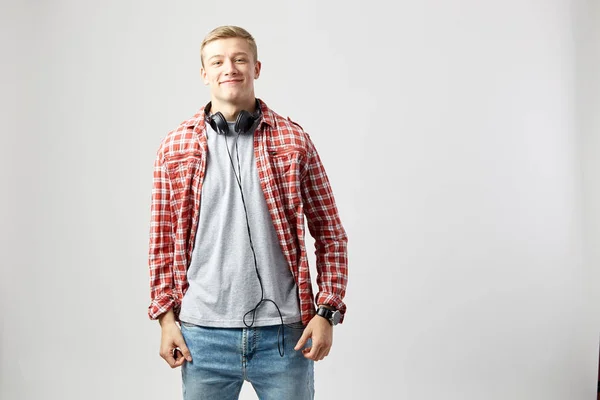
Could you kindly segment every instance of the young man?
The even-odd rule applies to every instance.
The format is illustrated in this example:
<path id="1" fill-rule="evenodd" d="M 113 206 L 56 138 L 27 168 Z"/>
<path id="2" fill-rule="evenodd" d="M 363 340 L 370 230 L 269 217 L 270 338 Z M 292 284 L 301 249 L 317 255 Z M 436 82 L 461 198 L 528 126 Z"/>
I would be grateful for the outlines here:
<path id="1" fill-rule="evenodd" d="M 342 321 L 346 310 L 343 300 L 347 281 L 347 237 L 340 221 L 330 184 L 316 149 L 309 136 L 298 124 L 277 114 L 254 94 L 254 81 L 262 72 L 254 39 L 246 30 L 234 26 L 221 26 L 210 32 L 201 44 L 201 79 L 210 87 L 211 101 L 166 136 L 160 145 L 154 167 L 149 258 L 151 294 L 149 318 L 159 320 L 162 331 L 160 354 L 172 368 L 182 366 L 183 399 L 237 399 L 244 380 L 250 381 L 261 399 L 310 399 L 314 398 L 313 363 L 327 357 L 332 344 L 333 326 Z M 304 217 L 315 240 L 318 292 L 314 302 L 304 240 Z"/>

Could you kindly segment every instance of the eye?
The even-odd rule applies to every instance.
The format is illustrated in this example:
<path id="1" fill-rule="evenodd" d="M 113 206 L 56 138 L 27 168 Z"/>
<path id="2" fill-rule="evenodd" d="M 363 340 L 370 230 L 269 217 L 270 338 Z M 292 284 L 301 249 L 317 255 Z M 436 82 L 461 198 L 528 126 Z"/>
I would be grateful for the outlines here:
<path id="1" fill-rule="evenodd" d="M 234 61 L 238 62 L 245 62 L 245 59 L 241 58 L 239 58 Z"/>
<path id="2" fill-rule="evenodd" d="M 215 61 L 210 65 L 216 65 L 214 66 L 221 64 L 221 61 Z"/>

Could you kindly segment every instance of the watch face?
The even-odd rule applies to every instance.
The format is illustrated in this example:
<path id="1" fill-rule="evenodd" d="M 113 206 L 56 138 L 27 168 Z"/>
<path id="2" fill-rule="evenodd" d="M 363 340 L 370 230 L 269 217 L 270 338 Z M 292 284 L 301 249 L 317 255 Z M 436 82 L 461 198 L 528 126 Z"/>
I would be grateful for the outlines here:
<path id="1" fill-rule="evenodd" d="M 331 317 L 332 321 L 333 325 L 334 325 L 338 324 L 341 318 L 341 312 L 337 311 L 333 312 L 332 319 Z"/>

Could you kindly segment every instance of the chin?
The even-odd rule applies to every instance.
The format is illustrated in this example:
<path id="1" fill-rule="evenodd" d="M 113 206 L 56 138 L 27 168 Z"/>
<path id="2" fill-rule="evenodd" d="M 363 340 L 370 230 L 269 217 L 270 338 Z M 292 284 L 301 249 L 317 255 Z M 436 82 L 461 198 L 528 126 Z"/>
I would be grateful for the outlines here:
<path id="1" fill-rule="evenodd" d="M 245 95 L 240 93 L 235 93 L 237 94 L 231 94 L 220 96 L 218 97 L 220 101 L 231 103 L 235 103 L 242 102 L 247 99 L 248 96 Z"/>

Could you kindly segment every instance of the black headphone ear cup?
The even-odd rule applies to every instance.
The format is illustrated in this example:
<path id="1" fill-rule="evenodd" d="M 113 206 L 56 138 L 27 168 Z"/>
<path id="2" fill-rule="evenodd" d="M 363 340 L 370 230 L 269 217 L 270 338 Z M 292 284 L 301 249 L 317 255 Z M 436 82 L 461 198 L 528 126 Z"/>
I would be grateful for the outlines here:
<path id="1" fill-rule="evenodd" d="M 252 124 L 253 123 L 251 114 L 247 111 L 246 110 L 242 110 L 238 115 L 234 127 L 236 133 L 243 133 L 247 131 L 248 131 Z"/>
<path id="2" fill-rule="evenodd" d="M 249 111 L 243 110 L 239 113 L 235 123 L 234 128 L 236 133 L 244 133 L 248 132 L 257 121 L 262 117 L 261 105 L 257 98 L 256 101 L 255 99 L 256 109 L 255 113 L 250 113 Z"/>
<path id="3" fill-rule="evenodd" d="M 209 122 L 210 122 L 212 128 L 219 134 L 227 134 L 229 133 L 229 129 L 228 124 L 225 118 L 221 112 L 217 112 L 212 115 Z"/>
<path id="4" fill-rule="evenodd" d="M 216 124 L 215 120 L 211 117 L 210 116 L 207 120 L 207 121 L 211 127 L 215 132 L 220 133 Z"/>

